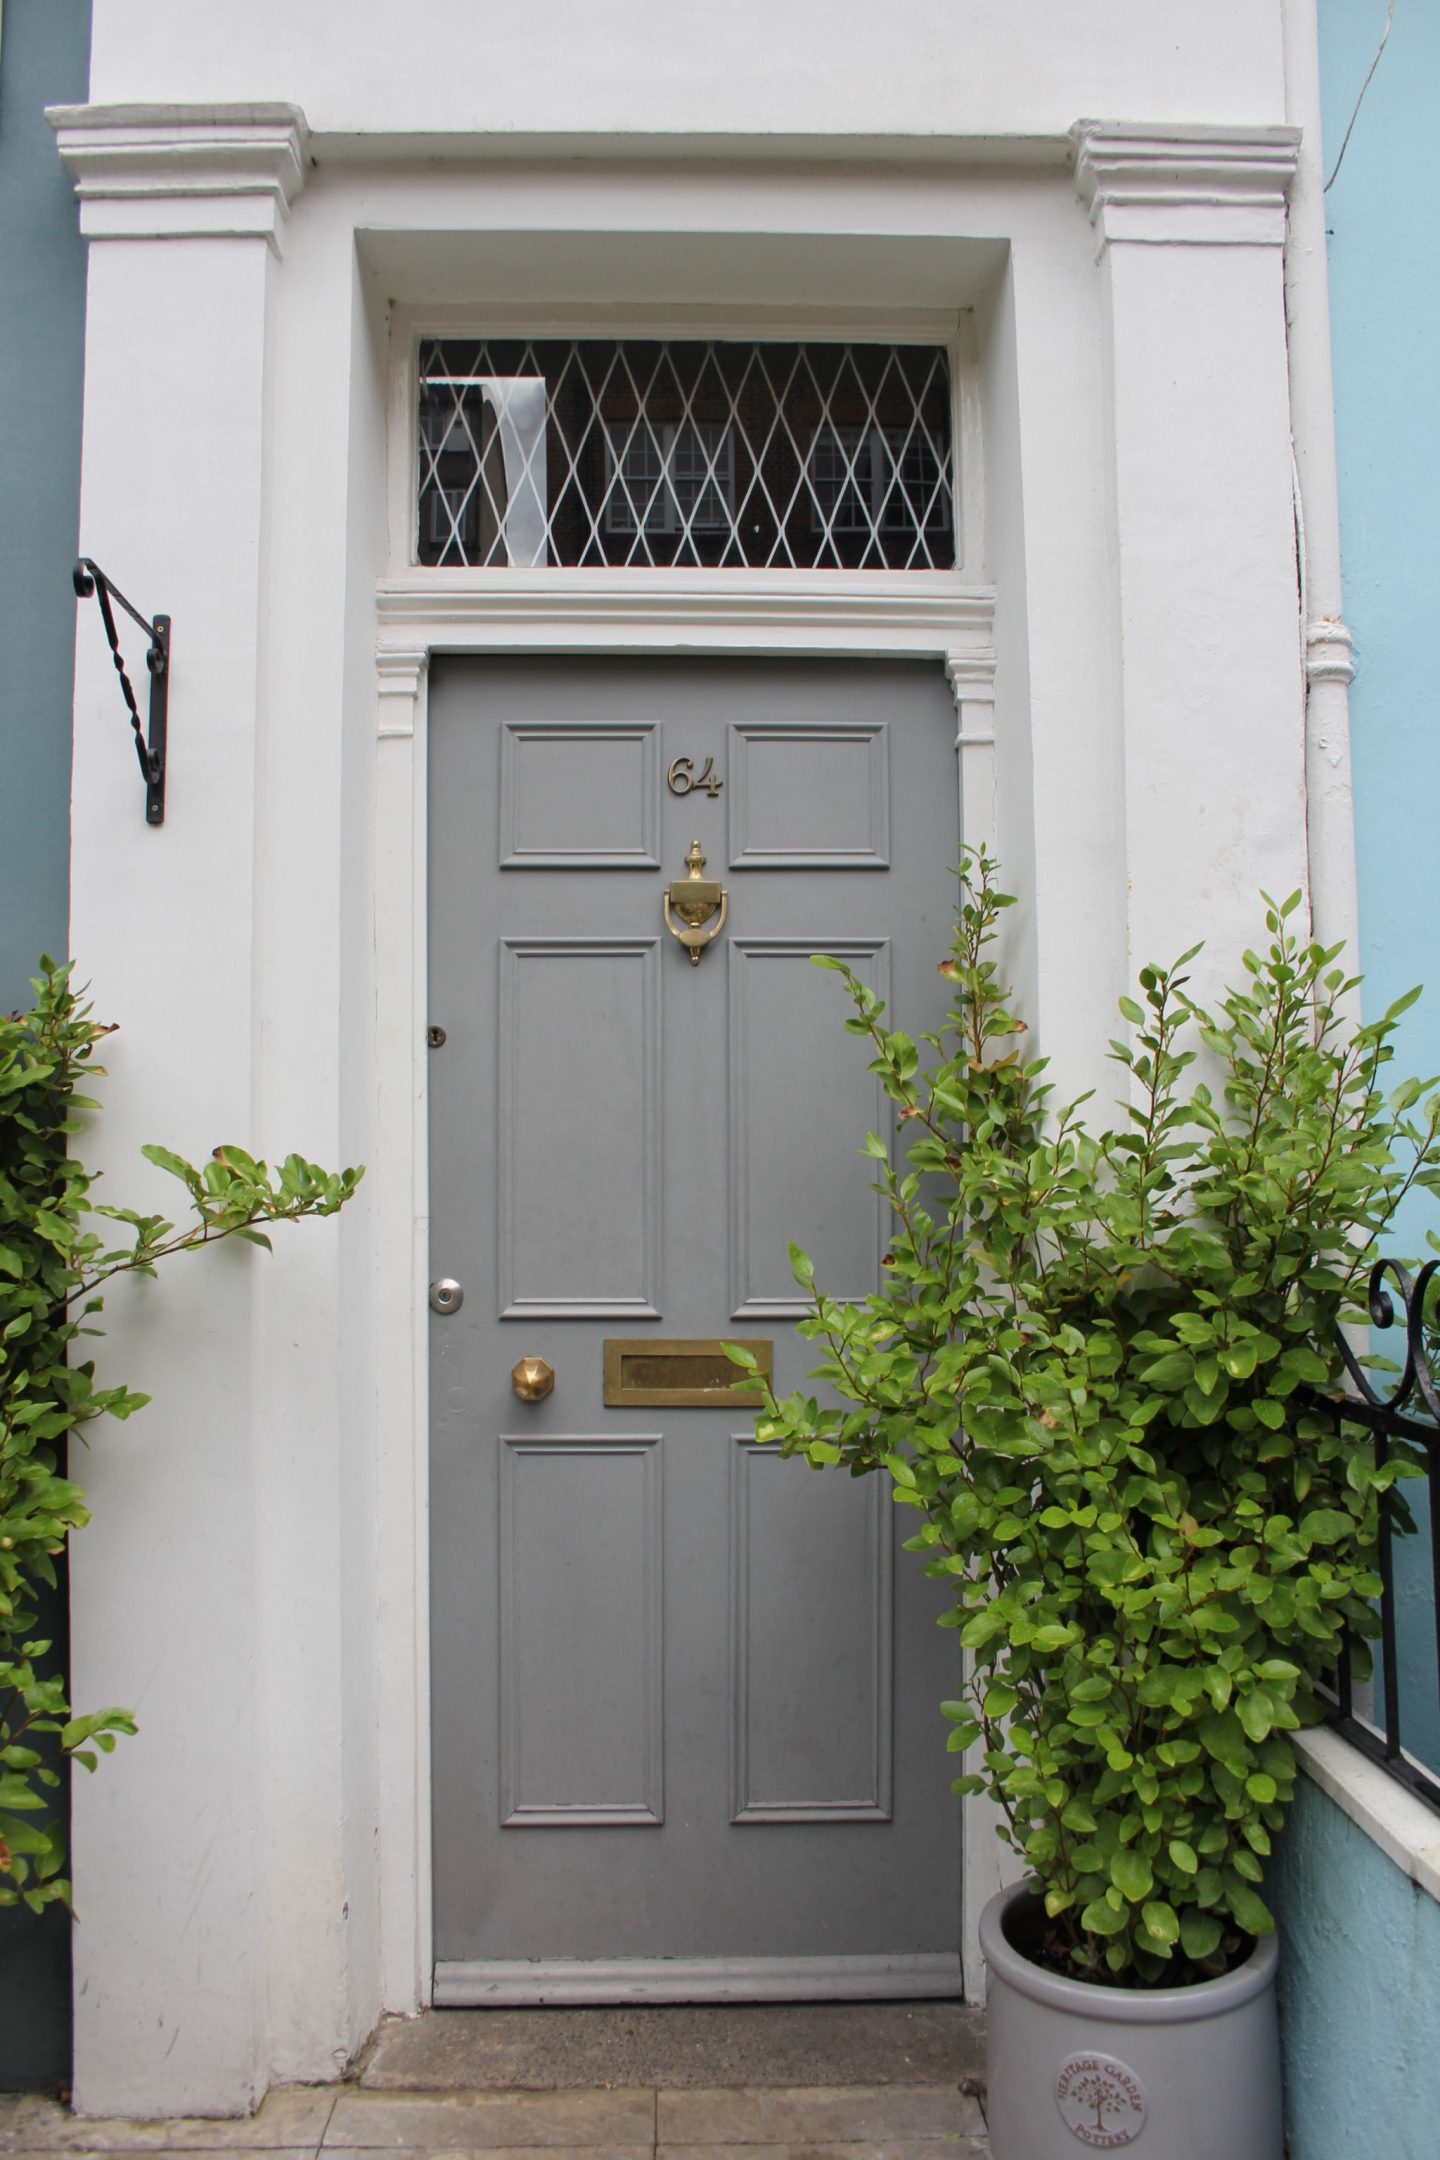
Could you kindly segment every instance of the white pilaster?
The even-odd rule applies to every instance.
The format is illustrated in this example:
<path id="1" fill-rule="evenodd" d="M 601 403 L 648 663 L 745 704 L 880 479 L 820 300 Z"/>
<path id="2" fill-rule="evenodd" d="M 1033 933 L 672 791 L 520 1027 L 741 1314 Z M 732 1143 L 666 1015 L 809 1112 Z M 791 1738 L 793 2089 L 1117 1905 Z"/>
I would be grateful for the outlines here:
<path id="1" fill-rule="evenodd" d="M 304 177 L 302 117 L 271 107 L 217 118 L 69 109 L 51 115 L 79 191 L 90 250 L 80 543 L 138 604 L 174 619 L 166 824 L 149 829 L 99 625 L 82 619 L 77 640 L 72 877 L 73 949 L 101 1013 L 120 1022 L 101 1116 L 82 1144 L 106 1176 L 105 1195 L 180 1213 L 181 1190 L 139 1161 L 140 1143 L 161 1139 L 193 1158 L 256 1132 L 259 990 L 255 848 L 258 746 L 263 732 L 269 313 L 281 222 Z M 95 1521 L 72 1555 L 73 1685 L 77 1705 L 134 1704 L 141 1730 L 74 1793 L 75 2101 L 82 2112 L 235 2113 L 251 2105 L 266 2083 L 265 1738 L 255 1612 L 265 1536 L 259 1463 L 265 1440 L 254 1254 L 228 1247 L 109 1295 L 100 1371 L 154 1392 L 154 1404 L 126 1428 L 97 1427 L 80 1472 L 91 1492 Z"/>
<path id="2" fill-rule="evenodd" d="M 1201 994 L 1212 995 L 1259 933 L 1258 887 L 1280 896 L 1306 883 L 1304 704 L 1299 634 L 1282 265 L 1287 189 L 1296 162 L 1296 130 L 1145 127 L 1083 122 L 1074 131 L 1077 185 L 1096 229 L 1106 338 L 1116 612 L 1114 654 L 1123 728 L 1129 967 L 1168 960 L 1201 937 L 1207 946 L 1191 973 Z"/>
<path id="3" fill-rule="evenodd" d="M 421 1288 L 429 1273 L 427 826 L 427 697 L 431 641 L 408 636 L 376 648 L 376 745 L 371 807 L 373 876 L 370 933 L 375 957 L 372 1206 L 388 1232 L 373 1243 L 371 1326 L 375 1342 L 376 1512 L 387 1528 L 377 1559 L 376 1715 L 386 1739 L 379 1752 L 376 1853 L 381 1890 L 378 1935 L 379 1994 L 385 2010 L 407 2014 L 429 2005 L 432 1966 L 429 1637 L 429 1313 Z"/>

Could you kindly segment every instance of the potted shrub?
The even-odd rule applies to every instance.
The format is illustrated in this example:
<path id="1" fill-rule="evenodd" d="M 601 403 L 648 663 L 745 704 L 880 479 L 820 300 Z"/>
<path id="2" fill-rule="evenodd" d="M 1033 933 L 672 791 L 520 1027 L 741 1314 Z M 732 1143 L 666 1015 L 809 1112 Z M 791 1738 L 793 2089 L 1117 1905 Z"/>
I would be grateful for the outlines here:
<path id="1" fill-rule="evenodd" d="M 1288 1733 L 1318 1719 L 1316 1681 L 1373 1630 L 1378 1491 L 1418 1466 L 1401 1449 L 1378 1471 L 1365 1435 L 1326 1400 L 1342 1375 L 1338 1327 L 1357 1317 L 1374 1246 L 1408 1188 L 1440 1185 L 1440 1097 L 1380 1087 L 1402 1001 L 1374 1026 L 1349 1028 L 1338 1010 L 1353 988 L 1330 952 L 1296 933 L 1299 896 L 1266 907 L 1267 944 L 1211 1016 L 1189 997 L 1184 966 L 1144 969 L 1115 1055 L 1125 1095 L 1109 1128 L 1049 1101 L 1041 1061 L 1028 1062 L 991 953 L 1005 897 L 984 855 L 964 864 L 947 1026 L 918 1044 L 886 1024 L 880 1001 L 841 964 L 854 1016 L 908 1143 L 898 1171 L 885 1137 L 866 1139 L 894 1219 L 884 1292 L 859 1305 L 819 1296 L 800 1331 L 823 1344 L 822 1397 L 769 1398 L 756 1433 L 815 1465 L 886 1474 L 917 1521 L 912 1547 L 948 1586 L 966 1677 L 944 1712 L 966 1767 L 954 1790 L 991 1795 L 1025 1878 L 985 1911 L 994 2160 L 1031 2160 L 1130 2145 L 1161 2160 L 1280 2160 L 1272 1918 L 1262 1896 L 1263 1869 L 1297 1775 Z M 813 1294 L 812 1263 L 792 1247 L 796 1278 Z"/>

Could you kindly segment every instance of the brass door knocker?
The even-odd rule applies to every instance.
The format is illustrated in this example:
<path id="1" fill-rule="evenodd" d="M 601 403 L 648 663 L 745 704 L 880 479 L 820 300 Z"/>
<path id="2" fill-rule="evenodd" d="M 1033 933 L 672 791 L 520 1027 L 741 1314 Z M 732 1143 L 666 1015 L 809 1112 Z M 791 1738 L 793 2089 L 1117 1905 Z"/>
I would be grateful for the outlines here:
<path id="1" fill-rule="evenodd" d="M 691 965 L 698 966 L 704 948 L 718 937 L 725 924 L 728 911 L 728 893 L 718 883 L 702 878 L 706 860 L 698 839 L 692 842 L 686 856 L 687 876 L 671 883 L 663 897 L 663 913 L 667 929 L 686 948 Z"/>

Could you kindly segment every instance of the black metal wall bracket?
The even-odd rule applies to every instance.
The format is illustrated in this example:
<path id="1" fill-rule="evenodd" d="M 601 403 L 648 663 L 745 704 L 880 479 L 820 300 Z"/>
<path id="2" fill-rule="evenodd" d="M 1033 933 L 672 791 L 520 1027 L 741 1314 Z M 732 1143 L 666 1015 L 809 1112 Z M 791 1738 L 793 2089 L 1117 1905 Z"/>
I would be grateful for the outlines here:
<path id="1" fill-rule="evenodd" d="M 142 616 L 92 559 L 82 558 L 75 564 L 72 577 L 77 597 L 96 596 L 132 728 L 137 755 L 146 785 L 146 821 L 157 826 L 164 822 L 168 711 L 168 682 L 171 640 L 171 619 L 168 615 Z M 150 637 L 146 660 L 150 675 L 148 738 L 143 734 L 136 699 L 120 650 L 112 603 L 113 599 Z"/>

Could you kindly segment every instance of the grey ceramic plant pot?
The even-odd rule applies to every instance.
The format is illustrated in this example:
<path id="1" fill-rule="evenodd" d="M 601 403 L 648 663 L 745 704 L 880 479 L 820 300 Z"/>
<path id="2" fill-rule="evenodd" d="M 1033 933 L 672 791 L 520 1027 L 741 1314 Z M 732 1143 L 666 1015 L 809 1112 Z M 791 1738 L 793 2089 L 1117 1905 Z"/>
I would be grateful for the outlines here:
<path id="1" fill-rule="evenodd" d="M 987 2111 L 993 2160 L 1079 2160 L 1084 2152 L 1126 2150 L 1136 2160 L 1282 2160 L 1283 2142 L 1275 1983 L 1277 1952 L 1274 1936 L 1261 1940 L 1243 1966 L 1217 1980 L 1166 1990 L 1110 1988 L 1060 1977 L 1033 1963 L 1016 1946 L 1036 1905 L 1022 1884 L 992 1898 L 980 1917 L 980 1944 L 987 1963 Z"/>

